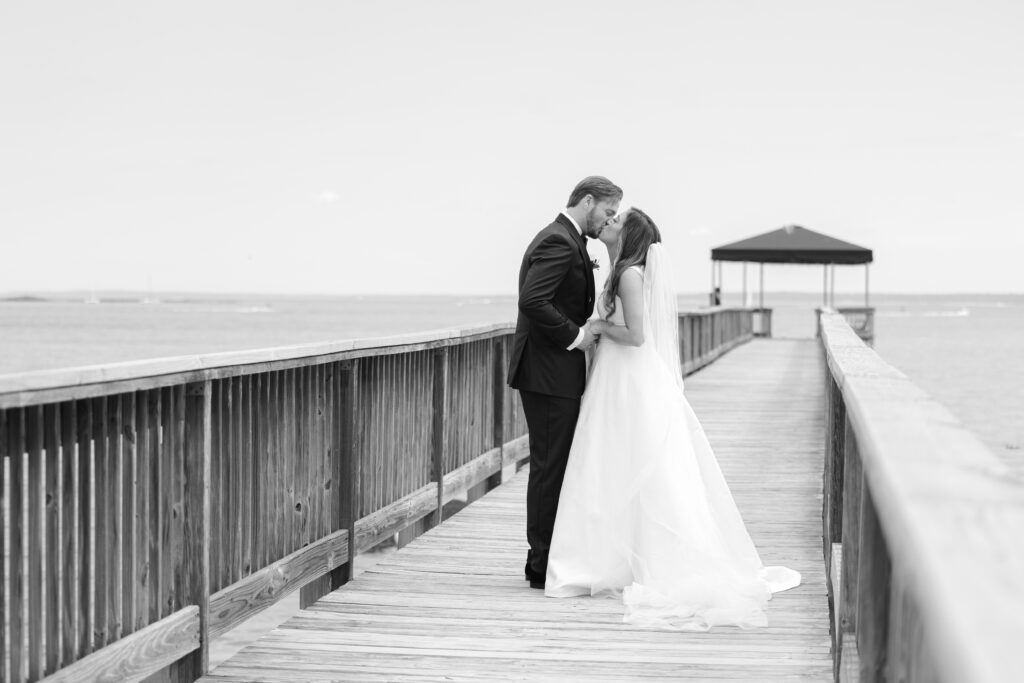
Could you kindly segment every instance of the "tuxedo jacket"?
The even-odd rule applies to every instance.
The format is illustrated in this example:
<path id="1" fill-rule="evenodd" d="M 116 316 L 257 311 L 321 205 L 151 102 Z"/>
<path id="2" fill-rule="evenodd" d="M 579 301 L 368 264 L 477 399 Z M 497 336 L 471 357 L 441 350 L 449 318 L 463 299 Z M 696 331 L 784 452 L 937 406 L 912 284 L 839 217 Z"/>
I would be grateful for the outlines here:
<path id="1" fill-rule="evenodd" d="M 559 214 L 555 220 L 536 235 L 524 254 L 519 275 L 518 315 L 508 372 L 509 384 L 513 388 L 566 398 L 579 398 L 583 392 L 586 380 L 586 361 L 583 351 L 566 349 L 575 341 L 580 329 L 593 313 L 595 298 L 594 278 L 585 240 L 565 215 Z"/>

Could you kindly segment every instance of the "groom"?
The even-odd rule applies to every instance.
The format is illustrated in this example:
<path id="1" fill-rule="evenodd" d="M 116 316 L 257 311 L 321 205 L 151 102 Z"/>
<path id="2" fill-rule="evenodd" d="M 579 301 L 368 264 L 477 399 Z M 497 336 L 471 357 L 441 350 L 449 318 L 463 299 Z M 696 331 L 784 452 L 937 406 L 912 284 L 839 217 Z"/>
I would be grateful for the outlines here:
<path id="1" fill-rule="evenodd" d="M 596 340 L 586 323 L 593 311 L 595 300 L 594 278 L 585 239 L 597 237 L 604 225 L 616 215 L 623 190 L 604 177 L 593 176 L 583 179 L 571 193 L 566 209 L 537 234 L 524 253 L 519 276 L 518 316 L 509 369 L 509 386 L 519 390 L 529 431 L 530 467 L 527 495 L 527 536 L 530 547 L 524 572 L 532 588 L 544 588 L 549 550 L 560 491 L 586 380 L 585 352 Z"/>

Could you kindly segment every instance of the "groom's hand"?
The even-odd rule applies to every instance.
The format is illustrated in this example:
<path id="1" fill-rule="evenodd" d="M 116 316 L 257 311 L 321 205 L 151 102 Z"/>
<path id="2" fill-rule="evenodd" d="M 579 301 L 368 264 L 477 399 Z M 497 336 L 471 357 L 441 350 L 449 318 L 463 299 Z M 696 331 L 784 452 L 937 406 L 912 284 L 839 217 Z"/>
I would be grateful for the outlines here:
<path id="1" fill-rule="evenodd" d="M 588 324 L 583 327 L 584 336 L 580 343 L 576 348 L 581 351 L 586 351 L 592 348 L 598 340 L 598 336 L 592 330 L 590 324 Z"/>

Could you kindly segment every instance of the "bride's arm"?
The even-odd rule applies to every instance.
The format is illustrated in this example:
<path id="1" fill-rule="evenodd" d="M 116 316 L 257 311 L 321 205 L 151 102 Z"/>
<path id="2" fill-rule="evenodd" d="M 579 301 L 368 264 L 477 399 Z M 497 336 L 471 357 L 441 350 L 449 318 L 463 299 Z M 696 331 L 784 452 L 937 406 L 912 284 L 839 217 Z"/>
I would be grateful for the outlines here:
<path id="1" fill-rule="evenodd" d="M 591 330 L 596 333 L 607 337 L 620 344 L 634 346 L 639 346 L 644 343 L 643 320 L 643 283 L 642 276 L 636 270 L 628 269 L 621 276 L 618 293 L 621 303 L 625 325 L 618 325 L 602 321 L 598 321 L 591 324 Z"/>

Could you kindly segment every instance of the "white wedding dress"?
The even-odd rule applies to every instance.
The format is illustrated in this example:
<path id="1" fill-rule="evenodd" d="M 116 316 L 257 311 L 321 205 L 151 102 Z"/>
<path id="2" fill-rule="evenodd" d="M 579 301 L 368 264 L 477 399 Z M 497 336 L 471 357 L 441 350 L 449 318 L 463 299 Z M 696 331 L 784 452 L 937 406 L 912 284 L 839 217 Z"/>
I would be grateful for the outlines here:
<path id="1" fill-rule="evenodd" d="M 679 365 L 674 293 L 659 244 L 649 252 L 645 280 L 645 343 L 637 348 L 618 344 L 603 336 L 596 348 L 561 491 L 547 569 L 546 596 L 622 595 L 627 623 L 661 628 L 702 631 L 720 625 L 752 627 L 767 625 L 764 606 L 773 593 L 800 585 L 800 573 L 783 567 L 764 567 L 743 522 L 701 426 L 684 395 Z M 623 325 L 621 300 L 609 321 Z M 660 283 L 651 288 L 652 266 L 662 270 Z M 598 312 L 603 318 L 608 311 L 599 299 Z"/>

